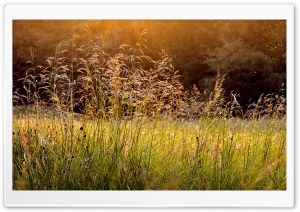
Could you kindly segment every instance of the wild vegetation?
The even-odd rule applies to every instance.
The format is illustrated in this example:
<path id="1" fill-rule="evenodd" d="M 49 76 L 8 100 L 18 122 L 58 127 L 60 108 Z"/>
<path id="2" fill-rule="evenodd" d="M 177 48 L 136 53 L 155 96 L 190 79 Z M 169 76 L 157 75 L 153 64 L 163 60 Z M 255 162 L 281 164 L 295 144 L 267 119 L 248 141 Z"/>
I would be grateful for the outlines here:
<path id="1" fill-rule="evenodd" d="M 179 75 L 179 80 L 185 90 L 190 90 L 194 85 L 202 92 L 206 90 L 213 91 L 219 69 L 220 75 L 227 74 L 223 84 L 226 101 L 230 101 L 230 92 L 233 91 L 239 94 L 239 103 L 245 109 L 253 102 L 257 102 L 262 93 L 267 94 L 276 93 L 280 90 L 283 83 L 285 89 L 286 79 L 286 22 L 282 20 L 165 20 L 88 20 L 84 21 L 80 20 L 14 20 L 13 25 L 13 75 L 14 91 L 23 87 L 22 83 L 19 79 L 25 77 L 26 70 L 31 66 L 26 62 L 30 57 L 30 47 L 35 54 L 35 63 L 44 66 L 48 66 L 47 60 L 49 56 L 53 55 L 60 42 L 68 38 L 74 27 L 74 31 L 77 35 L 76 42 L 77 48 L 86 42 L 85 31 L 85 25 L 89 25 L 91 36 L 96 37 L 102 37 L 103 43 L 102 47 L 106 54 L 113 55 L 119 53 L 119 45 L 127 44 L 133 47 L 137 41 L 137 37 L 144 29 L 148 29 L 146 44 L 149 50 L 144 49 L 144 53 L 156 61 L 161 59 L 160 53 L 163 48 L 172 60 L 172 64 Z M 152 64 L 148 66 L 144 62 L 144 67 L 148 69 Z M 202 95 L 203 101 L 208 96 Z"/>
<path id="2" fill-rule="evenodd" d="M 196 85 L 187 90 L 180 80 L 180 76 L 166 50 L 161 50 L 157 59 L 145 54 L 149 51 L 146 43 L 146 30 L 141 32 L 133 45 L 122 44 L 114 54 L 106 53 L 104 36 L 94 36 L 90 28 L 86 27 L 82 34 L 78 34 L 74 30 L 69 38 L 61 42 L 56 48 L 54 55 L 46 59 L 46 65 L 37 65 L 33 50 L 24 78 L 17 80 L 22 83 L 22 88 L 15 89 L 14 95 L 13 128 L 13 188 L 19 190 L 187 190 L 286 190 L 286 115 L 284 86 L 276 93 L 266 95 L 261 94 L 257 101 L 250 102 L 245 110 L 239 102 L 239 94 L 232 91 L 228 93 L 223 88 L 229 73 L 223 73 L 224 67 L 217 66 L 213 90 L 200 91 Z M 258 52 L 251 52 L 252 58 L 263 58 Z M 207 59 L 206 63 L 212 66 L 216 61 Z M 246 59 L 240 66 L 248 64 Z"/>

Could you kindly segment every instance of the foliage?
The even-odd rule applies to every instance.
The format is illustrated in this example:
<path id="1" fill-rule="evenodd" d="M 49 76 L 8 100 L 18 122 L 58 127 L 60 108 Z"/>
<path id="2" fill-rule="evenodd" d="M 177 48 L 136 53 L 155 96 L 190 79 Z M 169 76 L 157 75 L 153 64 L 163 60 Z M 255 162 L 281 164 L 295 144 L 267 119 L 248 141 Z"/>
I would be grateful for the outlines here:
<path id="1" fill-rule="evenodd" d="M 84 25 L 88 25 L 90 29 L 90 33 L 92 37 L 101 37 L 103 42 L 101 47 L 108 55 L 115 55 L 119 53 L 119 46 L 125 43 L 131 46 L 135 46 L 139 35 L 144 29 L 148 29 L 147 40 L 147 46 L 150 50 L 146 54 L 156 61 L 161 59 L 159 53 L 163 48 L 167 52 L 169 57 L 173 59 L 172 63 L 175 70 L 179 70 L 180 81 L 186 91 L 193 87 L 194 83 L 201 92 L 207 89 L 211 91 L 213 90 L 216 78 L 216 69 L 211 69 L 204 61 L 211 58 L 209 52 L 214 52 L 228 44 L 234 45 L 234 41 L 239 41 L 247 48 L 242 48 L 245 52 L 240 52 L 247 57 L 248 50 L 253 53 L 260 52 L 257 56 L 261 58 L 260 54 L 267 58 L 260 61 L 264 70 L 268 66 L 267 72 L 272 74 L 271 80 L 266 81 L 264 88 L 249 81 L 252 76 L 253 72 L 242 72 L 243 76 L 239 78 L 240 85 L 234 88 L 225 80 L 223 86 L 228 95 L 231 89 L 240 94 L 240 102 L 245 109 L 247 103 L 250 97 L 257 101 L 259 96 L 263 93 L 274 93 L 278 92 L 280 85 L 286 81 L 286 21 L 274 20 L 226 21 L 210 21 L 166 20 L 162 21 L 152 20 L 139 21 L 131 20 L 66 21 L 47 20 L 46 21 L 14 21 L 13 27 L 14 45 L 13 43 L 14 55 L 13 63 L 14 85 L 14 91 L 23 87 L 22 83 L 18 80 L 25 77 L 25 72 L 29 68 L 29 64 L 24 64 L 30 56 L 30 46 L 35 54 L 36 64 L 46 67 L 50 64 L 46 62 L 49 55 L 54 55 L 56 47 L 61 41 L 72 35 L 69 35 L 73 28 L 76 27 L 73 31 L 77 36 L 77 48 L 84 44 L 84 41 L 79 42 L 80 39 L 85 39 L 84 34 Z M 151 68 L 152 63 L 143 65 L 145 69 Z M 254 92 L 253 96 L 249 97 L 241 94 L 247 93 L 250 94 Z M 258 77 L 257 81 L 262 81 L 262 78 Z M 258 87 L 260 90 L 257 95 Z M 232 77 L 227 75 L 228 79 Z M 252 88 L 254 90 L 246 90 Z"/>
<path id="2" fill-rule="evenodd" d="M 244 105 L 251 99 L 258 99 L 262 92 L 270 93 L 273 91 L 279 90 L 279 83 L 275 75 L 272 74 L 271 65 L 268 61 L 267 57 L 264 53 L 257 51 L 253 49 L 248 45 L 239 40 L 237 40 L 229 43 L 225 43 L 221 48 L 217 48 L 210 52 L 208 57 L 204 63 L 207 63 L 211 70 L 216 70 L 219 68 L 221 73 L 226 74 L 227 78 L 224 83 L 224 87 L 230 91 L 234 90 L 238 92 L 242 98 L 241 104 Z"/>

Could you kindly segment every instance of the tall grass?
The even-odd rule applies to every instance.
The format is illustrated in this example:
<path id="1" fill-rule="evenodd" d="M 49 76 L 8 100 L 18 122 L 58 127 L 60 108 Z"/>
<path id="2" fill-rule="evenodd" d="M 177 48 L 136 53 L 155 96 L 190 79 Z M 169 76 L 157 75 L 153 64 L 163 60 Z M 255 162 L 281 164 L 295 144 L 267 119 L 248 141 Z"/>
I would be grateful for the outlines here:
<path id="1" fill-rule="evenodd" d="M 227 102 L 222 85 L 226 76 L 217 75 L 215 87 L 210 96 L 203 102 L 199 102 L 202 93 L 195 87 L 189 91 L 184 91 L 171 59 L 163 49 L 160 53 L 161 58 L 156 61 L 146 55 L 145 31 L 138 35 L 136 44 L 132 47 L 128 45 L 121 45 L 119 53 L 111 56 L 105 52 L 104 38 L 93 36 L 88 27 L 83 35 L 77 35 L 74 31 L 68 40 L 61 42 L 56 49 L 54 57 L 48 57 L 48 67 L 35 66 L 33 52 L 30 62 L 32 66 L 23 80 L 26 95 L 22 96 L 15 92 L 14 99 L 18 104 L 24 99 L 33 106 L 15 106 L 13 116 L 13 188 L 19 190 L 183 190 L 286 190 L 286 142 L 285 97 L 278 94 L 262 95 L 258 102 L 252 102 L 246 111 L 239 105 L 236 93 L 231 93 L 231 101 Z"/>
<path id="2" fill-rule="evenodd" d="M 57 116 L 51 119 L 45 114 L 37 119 L 29 119 L 29 124 L 26 117 L 14 119 L 14 189 L 97 189 L 128 189 L 132 190 L 147 189 L 184 189 L 188 190 L 209 189 L 221 190 L 260 189 L 286 189 L 286 183 L 286 136 L 285 124 L 284 120 L 261 120 L 257 121 L 208 119 L 194 122 L 182 120 L 158 119 L 150 120 L 146 118 L 123 120 L 105 120 L 101 119 L 89 120 L 84 123 L 81 119 L 75 119 L 71 127 L 70 114 Z M 22 181 L 26 174 L 26 184 Z M 72 136 L 74 140 L 73 147 L 71 142 Z"/>

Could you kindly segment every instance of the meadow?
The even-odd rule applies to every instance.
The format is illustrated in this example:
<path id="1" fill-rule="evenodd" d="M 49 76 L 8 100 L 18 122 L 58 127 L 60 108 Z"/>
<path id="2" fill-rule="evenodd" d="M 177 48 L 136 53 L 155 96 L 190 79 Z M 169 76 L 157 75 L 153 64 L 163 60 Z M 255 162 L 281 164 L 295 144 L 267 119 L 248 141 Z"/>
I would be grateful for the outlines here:
<path id="1" fill-rule="evenodd" d="M 211 119 L 194 121 L 159 119 L 104 120 L 82 120 L 67 118 L 60 114 L 53 117 L 49 114 L 36 117 L 23 116 L 14 120 L 13 150 L 14 160 L 14 189 L 79 190 L 173 190 L 279 190 L 286 189 L 286 126 L 284 120 L 262 120 L 256 121 Z"/>
<path id="2" fill-rule="evenodd" d="M 90 39 L 87 29 L 88 44 L 77 45 L 77 35 L 73 34 L 69 40 L 60 44 L 57 48 L 54 56 L 47 59 L 49 67 L 42 67 L 34 64 L 34 52 L 29 62 L 31 66 L 22 80 L 24 85 L 24 95 L 19 91 L 14 94 L 13 129 L 13 189 L 18 190 L 286 190 L 286 132 L 285 97 L 281 94 L 262 95 L 257 101 L 250 104 L 244 111 L 238 103 L 237 94 L 231 92 L 229 100 L 224 95 L 222 85 L 226 75 L 217 74 L 214 89 L 201 101 L 203 94 L 195 87 L 188 91 L 184 90 L 171 60 L 163 49 L 160 60 L 153 60 L 144 53 L 143 37 L 147 32 L 141 33 L 134 47 L 124 45 L 120 46 L 120 52 L 112 56 L 104 52 L 101 38 Z"/>

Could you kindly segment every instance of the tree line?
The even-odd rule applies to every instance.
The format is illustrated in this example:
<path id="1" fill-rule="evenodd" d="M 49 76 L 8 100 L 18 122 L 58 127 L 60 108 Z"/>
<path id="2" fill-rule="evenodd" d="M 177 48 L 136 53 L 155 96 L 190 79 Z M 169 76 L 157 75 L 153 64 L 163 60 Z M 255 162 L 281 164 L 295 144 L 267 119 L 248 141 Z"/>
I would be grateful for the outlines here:
<path id="1" fill-rule="evenodd" d="M 209 95 L 215 86 L 217 73 L 225 75 L 223 88 L 229 99 L 232 91 L 238 94 L 238 100 L 243 107 L 258 99 L 261 94 L 277 93 L 285 89 L 286 75 L 286 22 L 282 20 L 162 20 L 98 20 L 88 21 L 74 20 L 70 21 L 42 20 L 35 20 L 31 21 L 13 21 L 13 81 L 14 91 L 23 86 L 19 79 L 24 78 L 31 64 L 27 63 L 31 56 L 31 48 L 35 56 L 35 63 L 47 67 L 47 59 L 55 54 L 56 48 L 62 40 L 67 40 L 74 33 L 78 34 L 78 46 L 87 26 L 93 37 L 101 37 L 102 45 L 106 53 L 113 55 L 120 51 L 119 47 L 123 44 L 136 45 L 139 36 L 146 28 L 148 33 L 143 37 L 142 48 L 146 55 L 156 60 L 160 59 L 160 52 L 165 51 L 172 60 L 173 67 L 179 71 L 179 79 L 185 90 L 189 90 L 195 85 L 201 93 Z"/>

